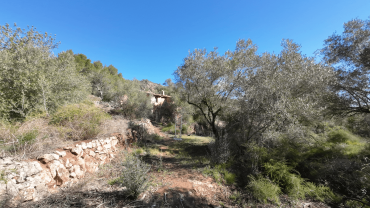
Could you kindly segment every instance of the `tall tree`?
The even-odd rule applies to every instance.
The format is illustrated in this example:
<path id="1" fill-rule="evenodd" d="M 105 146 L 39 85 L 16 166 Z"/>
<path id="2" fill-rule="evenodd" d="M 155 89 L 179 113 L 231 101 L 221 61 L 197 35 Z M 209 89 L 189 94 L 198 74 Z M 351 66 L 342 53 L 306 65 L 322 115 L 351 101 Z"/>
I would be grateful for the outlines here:
<path id="1" fill-rule="evenodd" d="M 47 112 L 55 110 L 57 106 L 61 105 L 67 102 L 74 102 L 85 98 L 86 94 L 87 81 L 77 73 L 72 52 L 66 52 L 60 53 L 58 57 L 53 56 L 52 50 L 58 45 L 53 38 L 46 33 L 42 35 L 32 27 L 26 31 L 19 28 L 12 28 L 8 25 L 0 27 L 0 94 L 3 100 L 0 105 L 1 112 L 1 117 L 12 118 L 23 118 L 33 111 L 45 111 Z"/>
<path id="2" fill-rule="evenodd" d="M 370 113 L 370 84 L 369 80 L 370 66 L 370 20 L 353 19 L 344 24 L 344 32 L 340 35 L 335 33 L 324 41 L 324 48 L 320 51 L 327 63 L 334 67 L 337 73 L 337 82 L 332 85 L 332 89 L 338 95 L 333 97 L 329 97 L 333 112 L 343 114 Z"/>
<path id="3" fill-rule="evenodd" d="M 211 127 L 216 139 L 221 138 L 217 126 L 216 121 L 218 117 L 230 104 L 230 99 L 232 99 L 239 87 L 239 82 L 248 74 L 253 72 L 257 66 L 257 54 L 256 56 L 257 47 L 250 41 L 240 40 L 237 44 L 235 51 L 228 51 L 222 56 L 218 55 L 217 48 L 209 53 L 205 50 L 200 50 L 196 49 L 185 58 L 183 63 L 174 73 L 177 83 L 181 84 L 184 90 L 184 95 L 187 102 L 199 109 L 206 120 Z"/>

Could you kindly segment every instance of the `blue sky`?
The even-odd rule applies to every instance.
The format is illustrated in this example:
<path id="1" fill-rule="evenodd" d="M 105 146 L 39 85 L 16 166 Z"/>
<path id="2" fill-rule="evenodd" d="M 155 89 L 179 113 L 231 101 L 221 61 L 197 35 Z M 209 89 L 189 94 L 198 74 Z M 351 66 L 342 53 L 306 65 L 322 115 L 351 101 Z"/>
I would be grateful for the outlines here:
<path id="1" fill-rule="evenodd" d="M 148 79 L 156 83 L 162 84 L 167 78 L 173 78 L 172 74 L 177 67 L 181 65 L 188 52 L 198 48 L 210 50 L 218 46 L 220 54 L 229 49 L 233 50 L 238 39 L 251 39 L 259 48 L 258 52 L 272 52 L 279 53 L 281 40 L 289 38 L 302 46 L 302 53 L 313 57 L 313 52 L 323 46 L 323 41 L 335 32 L 341 33 L 343 29 L 343 23 L 355 18 L 366 19 L 370 16 L 370 0 L 259 0 L 254 1 L 248 0 L 241 1 L 193 0 L 182 1 L 178 0 L 114 1 L 109 0 L 101 1 L 84 1 L 74 0 L 52 1 L 41 0 L 27 1 L 12 0 L 1 2 L 0 13 L 0 25 L 17 23 L 22 28 L 33 25 L 38 31 L 56 34 L 56 39 L 62 43 L 54 53 L 71 49 L 76 53 L 83 53 L 93 61 L 99 60 L 106 65 L 113 64 L 126 79 Z"/>

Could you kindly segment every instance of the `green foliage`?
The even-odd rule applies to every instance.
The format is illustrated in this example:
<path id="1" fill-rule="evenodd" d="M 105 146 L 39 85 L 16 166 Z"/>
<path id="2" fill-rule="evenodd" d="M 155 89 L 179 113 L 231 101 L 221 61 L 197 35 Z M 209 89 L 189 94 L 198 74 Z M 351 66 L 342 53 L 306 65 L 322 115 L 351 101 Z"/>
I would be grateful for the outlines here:
<path id="1" fill-rule="evenodd" d="M 241 203 L 241 197 L 242 197 L 240 192 L 236 191 L 234 191 L 230 196 L 229 198 L 233 201 L 235 201 L 237 203 Z"/>
<path id="2" fill-rule="evenodd" d="M 5 184 L 7 184 L 8 180 L 6 176 L 6 174 L 5 170 L 1 170 L 0 173 L 0 182 L 3 181 L 4 181 Z"/>
<path id="3" fill-rule="evenodd" d="M 321 201 L 325 201 L 332 200 L 334 196 L 333 192 L 327 187 L 321 185 L 317 186 L 310 182 L 307 182 L 305 179 L 301 178 L 297 171 L 293 170 L 293 168 L 289 166 L 284 162 L 270 160 L 269 162 L 264 164 L 265 172 L 274 183 L 281 188 L 282 192 L 286 193 L 291 197 L 295 199 L 305 199 L 306 196 L 309 196 Z M 291 172 L 297 173 L 295 174 Z"/>
<path id="4" fill-rule="evenodd" d="M 8 119 L 23 119 L 30 114 L 36 112 L 42 112 L 51 113 L 64 104 L 78 102 L 86 98 L 88 91 L 88 83 L 86 79 L 76 72 L 73 54 L 71 51 L 61 52 L 55 57 L 51 51 L 58 45 L 52 37 L 46 33 L 42 34 L 38 32 L 32 27 L 27 30 L 23 30 L 19 28 L 12 29 L 9 25 L 0 26 L 0 84 L 0 117 L 4 117 Z"/>
<path id="5" fill-rule="evenodd" d="M 71 134 L 72 139 L 89 139 L 96 136 L 99 132 L 99 126 L 102 122 L 111 117 L 100 109 L 96 107 L 91 103 L 87 101 L 83 103 L 67 105 L 60 108 L 58 110 L 55 114 L 52 115 L 51 120 L 51 124 L 64 126 L 69 127 L 75 131 Z"/>
<path id="6" fill-rule="evenodd" d="M 175 125 L 174 124 L 170 122 L 171 123 L 169 123 L 164 127 L 161 129 L 161 131 L 170 133 L 174 133 L 175 129 Z"/>
<path id="7" fill-rule="evenodd" d="M 38 135 L 38 130 L 32 130 L 30 131 L 25 133 L 25 134 L 18 136 L 19 145 L 30 144 L 34 143 L 35 140 Z"/>
<path id="8" fill-rule="evenodd" d="M 226 164 L 221 164 L 217 165 L 212 168 L 210 166 L 206 166 L 203 170 L 202 172 L 204 175 L 208 175 L 213 177 L 217 183 L 220 183 L 224 181 L 226 184 L 231 185 L 235 183 L 236 181 L 236 176 L 235 174 L 228 171 L 227 168 L 228 168 L 232 165 L 229 163 L 228 164 L 224 163 Z"/>
<path id="9" fill-rule="evenodd" d="M 334 95 L 328 98 L 328 103 L 333 114 L 341 114 L 345 115 L 352 114 L 369 114 L 369 92 L 370 82 L 369 80 L 370 54 L 369 42 L 370 38 L 370 19 L 365 20 L 353 19 L 343 24 L 344 30 L 342 34 L 337 34 L 335 33 L 324 41 L 324 48 L 320 51 L 323 56 L 324 61 L 332 66 L 336 71 L 337 81 L 332 83 L 330 86 Z"/>
<path id="10" fill-rule="evenodd" d="M 162 141 L 163 139 L 164 138 L 158 135 L 156 133 L 153 139 L 158 142 L 158 141 Z"/>
<path id="11" fill-rule="evenodd" d="M 262 202 L 267 203 L 267 201 L 270 201 L 277 204 L 281 204 L 280 203 L 279 195 L 282 193 L 279 186 L 275 184 L 271 181 L 266 178 L 260 177 L 256 178 L 252 176 L 249 176 L 250 180 L 250 182 L 247 187 L 251 192 L 255 198 Z"/>
<path id="12" fill-rule="evenodd" d="M 124 168 L 123 167 L 121 178 L 119 179 L 122 183 L 121 184 L 127 188 L 127 192 L 129 196 L 135 198 L 141 193 L 147 189 L 149 180 L 149 176 L 148 173 L 150 169 L 150 165 L 148 165 L 137 157 L 131 154 L 127 154 L 125 157 L 125 160 L 122 164 Z"/>
<path id="13" fill-rule="evenodd" d="M 236 175 L 234 173 L 226 172 L 224 174 L 224 178 L 227 184 L 231 185 L 235 183 L 236 179 Z"/>

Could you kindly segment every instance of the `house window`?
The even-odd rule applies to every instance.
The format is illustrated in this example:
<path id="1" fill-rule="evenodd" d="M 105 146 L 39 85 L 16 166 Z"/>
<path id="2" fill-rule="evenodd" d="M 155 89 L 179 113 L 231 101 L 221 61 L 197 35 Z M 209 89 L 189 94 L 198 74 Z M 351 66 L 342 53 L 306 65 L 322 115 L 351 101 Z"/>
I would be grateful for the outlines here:
<path id="1" fill-rule="evenodd" d="M 158 97 L 155 97 L 156 101 L 157 104 L 158 102 Z"/>

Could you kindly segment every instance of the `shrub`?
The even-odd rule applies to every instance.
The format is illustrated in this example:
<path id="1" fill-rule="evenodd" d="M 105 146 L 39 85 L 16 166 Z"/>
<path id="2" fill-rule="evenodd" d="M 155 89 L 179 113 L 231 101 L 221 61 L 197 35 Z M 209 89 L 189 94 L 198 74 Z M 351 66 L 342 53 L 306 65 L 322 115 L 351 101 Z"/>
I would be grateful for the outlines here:
<path id="1" fill-rule="evenodd" d="M 171 123 L 169 123 L 164 127 L 161 129 L 163 132 L 174 133 L 175 124 L 174 126 L 174 124 L 170 122 Z"/>
<path id="2" fill-rule="evenodd" d="M 203 174 L 212 176 L 215 180 L 218 184 L 219 183 L 224 179 L 225 182 L 230 185 L 236 182 L 236 175 L 226 170 L 226 168 L 230 167 L 231 164 L 224 164 L 226 163 L 218 165 L 217 165 L 213 168 L 206 166 L 207 167 L 203 169 Z"/>
<path id="3" fill-rule="evenodd" d="M 308 182 L 302 178 L 298 174 L 293 168 L 287 165 L 284 161 L 282 162 L 271 160 L 269 162 L 264 164 L 265 172 L 271 179 L 271 180 L 281 188 L 283 192 L 287 194 L 291 197 L 295 199 L 305 199 L 306 196 L 309 196 L 321 201 L 330 200 L 334 197 L 334 195 L 331 190 L 327 187 L 320 185 L 316 187 L 314 183 Z M 291 173 L 296 172 L 297 174 Z"/>
<path id="4" fill-rule="evenodd" d="M 224 176 L 226 183 L 230 185 L 235 183 L 235 178 L 236 178 L 235 174 L 231 173 L 226 171 L 224 174 Z"/>
<path id="5" fill-rule="evenodd" d="M 267 203 L 268 200 L 273 202 L 277 204 L 280 204 L 279 195 L 282 193 L 279 186 L 275 184 L 271 181 L 266 178 L 264 178 L 260 177 L 256 179 L 255 177 L 251 176 L 249 176 L 250 180 L 250 182 L 247 187 L 252 193 L 254 197 L 258 200 L 262 202 Z"/>
<path id="6" fill-rule="evenodd" d="M 134 198 L 135 198 L 141 193 L 147 189 L 149 180 L 149 176 L 148 173 L 150 169 L 150 165 L 146 164 L 137 157 L 131 154 L 127 154 L 125 160 L 122 165 L 125 167 L 122 171 L 122 174 L 120 179 L 122 182 L 122 186 L 125 186 L 127 189 L 128 195 Z"/>
<path id="7" fill-rule="evenodd" d="M 89 139 L 96 136 L 100 132 L 99 126 L 103 121 L 109 118 L 109 115 L 93 105 L 93 103 L 89 102 L 83 102 L 83 103 L 67 105 L 60 108 L 58 110 L 52 117 L 50 123 L 55 125 L 59 125 L 67 127 L 71 129 L 70 135 L 71 139 L 77 140 L 80 139 Z"/>
<path id="8" fill-rule="evenodd" d="M 25 133 L 25 134 L 18 136 L 19 145 L 30 144 L 34 143 L 35 140 L 38 135 L 38 130 L 32 130 L 30 131 Z"/>

